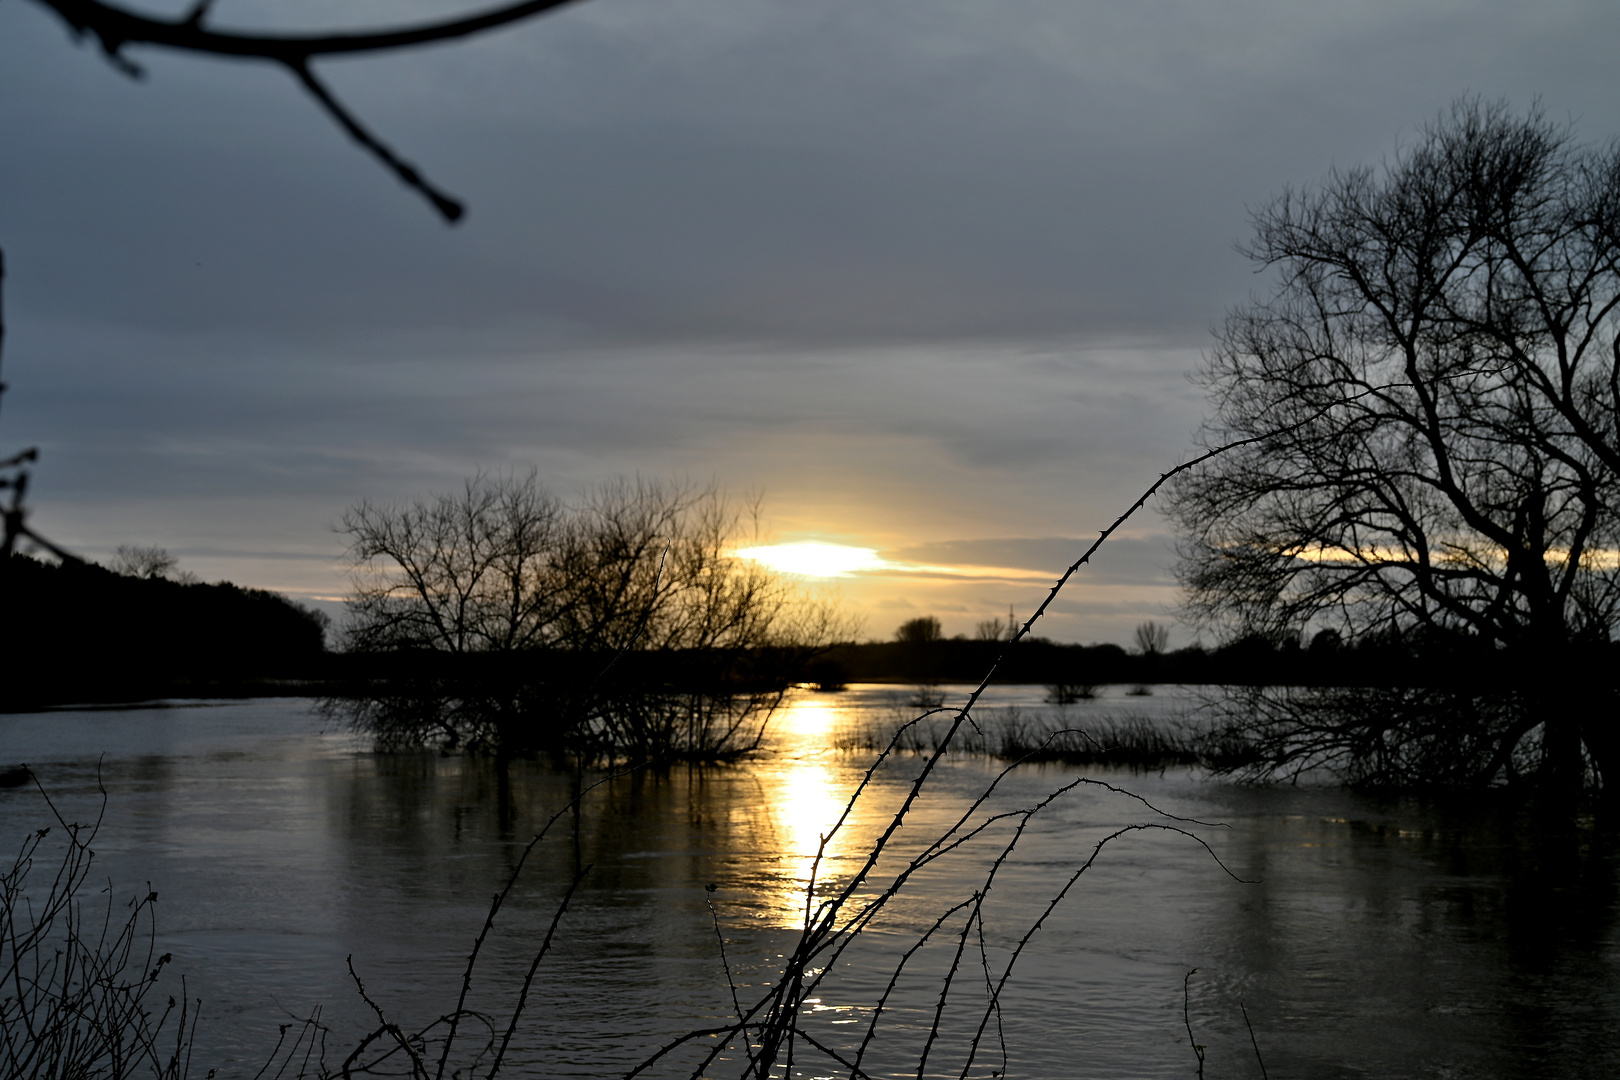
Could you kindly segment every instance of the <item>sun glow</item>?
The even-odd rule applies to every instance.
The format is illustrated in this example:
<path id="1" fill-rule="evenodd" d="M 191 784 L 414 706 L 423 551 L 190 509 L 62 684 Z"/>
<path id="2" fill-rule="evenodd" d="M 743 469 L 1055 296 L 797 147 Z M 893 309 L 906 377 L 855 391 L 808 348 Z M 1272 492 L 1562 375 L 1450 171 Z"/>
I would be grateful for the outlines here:
<path id="1" fill-rule="evenodd" d="M 820 698 L 805 696 L 789 702 L 782 715 L 781 726 L 783 731 L 802 737 L 808 744 L 813 740 L 822 744 L 832 731 L 839 717 L 840 710 L 830 702 Z"/>
<path id="2" fill-rule="evenodd" d="M 752 547 L 738 550 L 737 555 L 760 563 L 774 570 L 811 577 L 831 578 L 848 576 L 856 571 L 881 569 L 887 565 L 875 549 L 815 541 L 799 542 Z"/>

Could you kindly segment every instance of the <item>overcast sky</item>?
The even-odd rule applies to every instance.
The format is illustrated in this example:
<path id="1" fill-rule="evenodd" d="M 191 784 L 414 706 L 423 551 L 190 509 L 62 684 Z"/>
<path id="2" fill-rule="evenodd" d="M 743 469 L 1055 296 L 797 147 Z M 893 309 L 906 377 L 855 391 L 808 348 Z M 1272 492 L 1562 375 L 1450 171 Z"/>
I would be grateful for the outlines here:
<path id="1" fill-rule="evenodd" d="M 1612 60 L 1620 8 L 1606 0 L 1549 3 L 995 0 L 592 0 L 499 35 L 383 58 L 329 62 L 321 70 L 383 137 L 471 208 L 452 228 L 351 145 L 278 70 L 148 52 L 143 84 L 120 76 L 36 3 L 0 3 L 0 241 L 7 255 L 7 383 L 0 450 L 38 443 L 33 525 L 62 545 L 102 559 L 119 543 L 164 545 L 196 573 L 328 601 L 343 594 L 342 539 L 332 528 L 347 504 L 445 490 L 476 470 L 533 467 L 559 495 L 626 473 L 763 491 L 775 538 L 873 546 L 890 562 L 934 569 L 869 572 L 839 585 L 874 637 L 914 614 L 937 613 L 954 634 L 1012 606 L 1026 614 L 1051 578 L 1164 468 L 1184 456 L 1205 407 L 1190 375 L 1223 313 L 1265 284 L 1238 252 L 1250 207 L 1339 166 L 1377 162 L 1463 93 L 1541 106 L 1594 142 L 1620 133 L 1620 87 Z M 1174 616 L 1173 555 L 1164 522 L 1149 512 L 1078 581 L 1041 631 L 1060 640 L 1124 640 L 1138 620 Z M 218 2 L 218 25 L 323 28 L 453 9 L 442 5 Z"/>

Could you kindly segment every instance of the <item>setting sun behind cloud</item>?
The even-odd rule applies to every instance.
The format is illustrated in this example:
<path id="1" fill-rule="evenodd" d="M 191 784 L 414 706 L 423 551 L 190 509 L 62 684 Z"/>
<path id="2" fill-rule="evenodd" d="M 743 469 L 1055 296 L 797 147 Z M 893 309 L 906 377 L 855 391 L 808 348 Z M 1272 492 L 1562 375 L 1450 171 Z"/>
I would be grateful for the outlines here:
<path id="1" fill-rule="evenodd" d="M 737 555 L 760 563 L 775 570 L 811 577 L 831 578 L 848 576 L 857 571 L 881 569 L 887 565 L 875 549 L 815 541 L 798 542 L 750 547 L 737 550 Z"/>

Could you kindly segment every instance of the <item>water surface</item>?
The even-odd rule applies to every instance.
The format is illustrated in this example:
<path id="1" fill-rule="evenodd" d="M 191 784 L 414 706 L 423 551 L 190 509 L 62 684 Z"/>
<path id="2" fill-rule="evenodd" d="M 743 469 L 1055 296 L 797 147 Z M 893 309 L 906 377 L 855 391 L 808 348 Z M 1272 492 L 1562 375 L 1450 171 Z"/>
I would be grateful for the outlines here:
<path id="1" fill-rule="evenodd" d="M 1620 1073 L 1620 945 L 1614 837 L 1600 826 L 1542 831 L 1507 809 L 1369 798 L 1331 788 L 1254 789 L 1193 774 L 1023 766 L 1006 777 L 977 819 L 1027 806 L 1081 776 L 1131 790 L 1167 814 L 1221 825 L 1180 823 L 1123 794 L 1085 783 L 1032 818 L 985 900 L 983 956 L 995 971 L 1101 839 L 1130 824 L 1176 824 L 1187 832 L 1131 832 L 1110 843 L 1029 940 L 1002 1004 L 1008 1076 L 1189 1077 L 1197 1069 L 1182 1012 L 1185 1002 L 1211 1078 L 1260 1076 L 1241 1002 L 1271 1077 L 1585 1077 Z M 93 813 L 98 772 L 110 798 L 99 863 L 121 893 L 149 881 L 159 892 L 160 943 L 205 1003 L 196 1063 L 251 1077 L 283 1024 L 322 1003 L 335 1043 L 370 1025 L 344 967 L 349 954 L 379 1003 L 410 1027 L 450 1007 L 473 935 L 530 837 L 574 792 L 579 779 L 533 763 L 372 752 L 350 734 L 328 729 L 305 701 L 266 701 L 0 717 L 0 762 L 29 761 L 66 811 Z M 870 752 L 827 749 L 845 732 L 907 716 L 905 688 L 858 687 L 845 694 L 796 696 L 778 721 L 771 752 L 736 766 L 637 773 L 602 786 L 536 850 L 481 961 L 475 1005 L 505 1011 L 575 867 L 591 867 L 539 977 L 507 1068 L 519 1075 L 619 1075 L 677 1032 L 722 1021 L 733 1005 L 713 920 L 718 919 L 740 999 L 770 983 L 797 934 L 816 850 L 872 760 Z M 830 975 L 804 1024 L 828 1042 L 856 1043 L 897 957 L 946 909 L 972 895 L 1013 828 L 1011 819 L 910 881 L 889 912 Z M 872 1075 L 911 1075 L 963 922 L 946 924 L 907 970 L 865 1065 Z M 964 812 L 1004 764 L 974 757 L 944 764 L 895 841 L 898 856 L 913 854 Z M 834 885 L 848 879 L 924 759 L 906 754 L 882 768 L 816 872 Z M 982 969 L 960 979 L 927 1072 L 956 1076 L 985 999 Z M 1129 700 L 1116 690 L 1067 709 L 1068 724 L 1132 712 L 1169 721 L 1187 702 L 1171 692 Z M 0 793 L 0 827 L 18 839 L 47 814 L 36 793 Z M 1040 687 L 993 692 L 987 707 L 1044 717 Z M 989 1046 L 971 1072 L 984 1078 L 1004 1067 L 999 1046 Z M 975 926 L 968 966 L 981 964 Z M 812 1063 L 802 1076 L 837 1075 Z"/>

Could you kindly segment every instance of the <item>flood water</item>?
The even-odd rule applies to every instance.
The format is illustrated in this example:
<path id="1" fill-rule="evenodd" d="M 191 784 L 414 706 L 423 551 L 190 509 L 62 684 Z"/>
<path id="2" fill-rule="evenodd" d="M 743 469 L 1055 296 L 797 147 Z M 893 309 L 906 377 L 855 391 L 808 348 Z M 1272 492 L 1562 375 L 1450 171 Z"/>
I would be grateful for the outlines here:
<path id="1" fill-rule="evenodd" d="M 1590 1077 L 1620 1074 L 1620 869 L 1613 832 L 1599 822 L 1545 831 L 1510 808 L 1371 798 L 1330 787 L 1248 788 L 1195 774 L 1023 765 L 1006 776 L 970 819 L 985 831 L 919 871 L 825 976 L 803 1024 L 822 1043 L 852 1053 L 899 958 L 949 909 L 974 895 L 1022 819 L 1006 816 L 1085 776 L 1142 797 L 1085 782 L 1040 809 L 996 872 L 977 925 L 958 911 L 908 961 L 862 1066 L 871 1076 L 913 1075 L 959 942 L 967 942 L 924 1074 L 959 1076 L 988 999 L 985 987 L 1028 936 L 969 1075 L 1045 1078 L 1195 1076 L 1187 1022 L 1205 1049 L 1207 1077 L 1273 1077 Z M 98 772 L 109 797 L 96 865 L 120 897 L 149 883 L 158 893 L 159 945 L 204 1005 L 192 1075 L 254 1076 L 284 1024 L 320 1005 L 335 1048 L 375 1025 L 344 967 L 349 955 L 375 1001 L 409 1029 L 452 1008 L 471 941 L 529 839 L 575 792 L 576 779 L 533 763 L 375 752 L 295 700 L 262 700 L 177 707 L 0 716 L 0 764 L 28 761 L 68 817 L 94 815 Z M 538 974 L 504 1072 L 524 1076 L 619 1076 L 680 1032 L 724 1023 L 734 1008 L 727 972 L 746 1008 L 774 979 L 802 924 L 811 869 L 826 888 L 848 883 L 925 759 L 901 753 L 880 769 L 817 865 L 816 852 L 873 760 L 871 751 L 832 747 L 908 715 L 904 688 L 857 687 L 838 695 L 799 694 L 777 719 L 770 752 L 736 766 L 635 773 L 601 785 L 537 847 L 499 918 L 478 969 L 472 1004 L 504 1019 L 575 868 L 589 868 Z M 870 897 L 971 807 L 1005 764 L 967 756 L 941 765 L 859 896 Z M 1067 709 L 1066 724 L 1134 713 L 1169 721 L 1187 702 L 1167 687 L 1150 699 L 1110 692 Z M 16 842 L 50 815 L 35 791 L 0 791 L 0 836 Z M 992 690 L 982 711 L 987 723 L 1007 707 L 1043 719 L 1040 687 Z M 1031 928 L 1104 837 L 1133 824 L 1177 827 L 1130 831 L 1111 839 L 1034 932 Z M 849 1074 L 814 1054 L 794 1064 L 805 1078 Z M 686 1076 L 694 1059 L 676 1055 L 653 1074 Z M 733 1052 L 708 1072 L 739 1071 Z"/>

